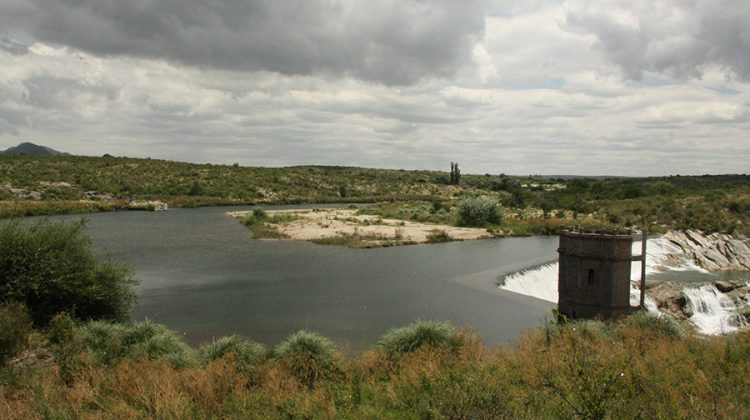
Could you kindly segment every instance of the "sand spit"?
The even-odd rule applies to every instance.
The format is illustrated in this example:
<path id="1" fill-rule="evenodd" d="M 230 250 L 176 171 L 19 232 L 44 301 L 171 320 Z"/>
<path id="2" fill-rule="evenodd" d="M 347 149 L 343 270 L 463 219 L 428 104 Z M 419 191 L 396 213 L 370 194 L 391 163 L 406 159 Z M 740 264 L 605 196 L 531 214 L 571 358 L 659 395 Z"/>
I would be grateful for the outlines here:
<path id="1" fill-rule="evenodd" d="M 442 240 L 471 240 L 493 237 L 485 228 L 467 228 L 436 224 L 431 224 L 393 219 L 385 219 L 372 215 L 358 215 L 357 210 L 349 209 L 295 209 L 293 210 L 272 210 L 266 211 L 269 217 L 280 214 L 287 214 L 296 216 L 292 221 L 273 224 L 283 236 L 290 239 L 312 241 L 345 236 L 357 236 L 360 240 L 361 246 L 373 246 L 396 245 L 437 242 L 436 234 L 441 234 Z M 233 217 L 240 218 L 251 212 L 247 211 L 236 211 L 226 213 Z M 443 231 L 448 237 L 442 236 Z"/>

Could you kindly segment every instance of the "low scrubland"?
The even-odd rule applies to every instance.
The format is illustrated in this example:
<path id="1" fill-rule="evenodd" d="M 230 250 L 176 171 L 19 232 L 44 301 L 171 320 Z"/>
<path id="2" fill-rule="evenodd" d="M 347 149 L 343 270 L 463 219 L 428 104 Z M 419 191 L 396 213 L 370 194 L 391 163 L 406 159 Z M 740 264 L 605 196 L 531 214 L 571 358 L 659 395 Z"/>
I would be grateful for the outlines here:
<path id="1" fill-rule="evenodd" d="M 313 332 L 301 331 L 271 348 L 238 336 L 223 337 L 193 349 L 165 327 L 146 321 L 127 325 L 96 321 L 78 323 L 63 313 L 47 329 L 13 333 L 22 343 L 0 369 L 0 417 L 8 419 L 51 418 L 618 418 L 747 418 L 750 414 L 750 403 L 746 397 L 750 384 L 750 333 L 741 333 L 725 337 L 701 338 L 688 335 L 672 321 L 640 313 L 615 323 L 592 321 L 543 324 L 512 344 L 487 349 L 476 335 L 442 322 L 422 321 L 388 332 L 370 349 L 355 355 L 344 355 L 331 341 Z M 7 326 L 10 311 L 24 311 L 20 306 L 0 309 L 0 320 Z"/>
<path id="2" fill-rule="evenodd" d="M 191 207 L 215 205 L 259 205 L 313 203 L 381 203 L 417 207 L 409 216 L 436 223 L 475 224 L 475 215 L 460 211 L 460 201 L 480 199 L 497 203 L 497 215 L 487 214 L 486 224 L 513 235 L 556 233 L 561 225 L 578 224 L 604 228 L 647 225 L 652 232 L 672 229 L 698 229 L 710 232 L 750 233 L 750 175 L 719 175 L 628 178 L 561 178 L 534 176 L 480 175 L 461 174 L 459 183 L 452 182 L 448 172 L 437 171 L 380 169 L 332 166 L 304 166 L 281 168 L 262 168 L 233 165 L 195 164 L 152 159 L 68 156 L 43 157 L 33 156 L 0 156 L 0 217 L 124 210 L 129 199 L 166 201 L 171 207 Z M 461 220 L 461 214 L 469 215 L 473 220 Z"/>

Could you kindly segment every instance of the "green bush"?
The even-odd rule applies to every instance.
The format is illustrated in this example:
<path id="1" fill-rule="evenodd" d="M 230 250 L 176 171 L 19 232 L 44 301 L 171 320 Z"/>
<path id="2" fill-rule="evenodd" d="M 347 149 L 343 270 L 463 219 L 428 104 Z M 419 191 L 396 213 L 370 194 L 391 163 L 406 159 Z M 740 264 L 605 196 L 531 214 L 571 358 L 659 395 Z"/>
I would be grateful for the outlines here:
<path id="1" fill-rule="evenodd" d="M 453 240 L 445 230 L 433 229 L 427 236 L 427 243 L 436 243 L 449 242 Z"/>
<path id="2" fill-rule="evenodd" d="M 619 324 L 621 328 L 632 327 L 660 336 L 672 338 L 682 338 L 687 336 L 688 332 L 685 327 L 672 317 L 666 315 L 656 316 L 646 311 L 639 311 L 625 319 Z"/>
<path id="3" fill-rule="evenodd" d="M 502 221 L 502 216 L 498 208 L 498 203 L 492 199 L 484 197 L 473 197 L 464 199 L 458 203 L 458 213 L 459 217 L 458 224 L 461 226 L 483 227 L 489 224 L 500 224 Z"/>
<path id="4" fill-rule="evenodd" d="M 78 319 L 95 319 L 126 320 L 135 297 L 132 287 L 135 282 L 127 269 L 110 261 L 101 261 L 95 258 L 91 250 L 91 241 L 83 232 L 85 224 L 83 220 L 72 223 L 41 221 L 31 224 L 15 220 L 0 223 L 0 303 L 17 301 L 25 303 L 36 325 L 46 325 L 55 314 L 66 311 Z"/>
<path id="5" fill-rule="evenodd" d="M 317 381 L 328 378 L 338 370 L 337 366 L 339 355 L 334 343 L 329 339 L 316 333 L 301 330 L 288 338 L 277 346 L 273 352 L 274 357 L 298 380 L 311 389 Z"/>
<path id="6" fill-rule="evenodd" d="M 257 367 L 265 361 L 267 353 L 266 347 L 259 343 L 244 338 L 237 335 L 226 336 L 212 342 L 201 345 L 198 351 L 200 359 L 203 363 L 207 363 L 231 355 L 233 358 L 239 371 L 251 375 L 256 371 Z"/>
<path id="7" fill-rule="evenodd" d="M 164 326 L 153 322 L 148 319 L 128 326 L 100 321 L 93 321 L 86 324 L 81 328 L 84 343 L 88 350 L 101 362 L 107 364 L 114 364 L 125 358 L 136 360 L 143 359 L 168 361 L 178 368 L 190 366 L 194 363 L 193 351 L 177 334 Z"/>
<path id="8" fill-rule="evenodd" d="M 446 347 L 453 344 L 457 332 L 453 326 L 446 322 L 430 321 L 425 321 L 419 320 L 407 326 L 394 329 L 382 336 L 378 342 L 378 346 L 382 348 L 392 357 L 411 352 L 424 345 L 428 345 L 432 347 Z"/>
<path id="9" fill-rule="evenodd" d="M 0 366 L 3 366 L 10 359 L 26 347 L 28 343 L 28 337 L 32 328 L 32 321 L 25 306 L 19 303 L 8 303 L 10 304 L 0 305 Z"/>

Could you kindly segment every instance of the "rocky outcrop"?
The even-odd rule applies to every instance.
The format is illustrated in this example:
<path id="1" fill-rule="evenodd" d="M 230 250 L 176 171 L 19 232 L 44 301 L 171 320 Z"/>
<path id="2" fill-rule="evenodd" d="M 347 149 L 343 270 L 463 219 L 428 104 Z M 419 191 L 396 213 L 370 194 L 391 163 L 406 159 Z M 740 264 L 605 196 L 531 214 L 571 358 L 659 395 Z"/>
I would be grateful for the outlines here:
<path id="1" fill-rule="evenodd" d="M 687 320 L 686 307 L 687 301 L 682 291 L 683 287 L 678 284 L 670 282 L 654 282 L 650 284 L 647 281 L 646 288 L 646 294 L 654 300 L 659 310 L 678 319 Z"/>
<path id="2" fill-rule="evenodd" d="M 670 231 L 663 236 L 669 241 L 679 247 L 701 267 L 710 271 L 745 271 L 750 270 L 750 242 L 747 238 L 718 233 L 706 234 L 697 230 L 689 230 L 685 231 Z"/>
<path id="3" fill-rule="evenodd" d="M 654 300 L 658 309 L 663 312 L 677 319 L 685 320 L 693 315 L 689 306 L 687 298 L 684 292 L 686 286 L 676 283 L 665 281 L 648 281 L 646 285 L 646 292 L 647 296 Z M 750 306 L 747 299 L 750 294 L 750 290 L 747 284 L 733 281 L 717 281 L 710 283 L 733 302 L 738 313 L 750 321 Z"/>
<path id="4" fill-rule="evenodd" d="M 0 184 L 0 189 L 7 191 L 15 196 L 16 199 L 23 200 L 33 200 L 38 201 L 42 199 L 42 194 L 37 191 L 31 191 L 26 189 L 20 188 L 16 188 L 9 184 Z"/>

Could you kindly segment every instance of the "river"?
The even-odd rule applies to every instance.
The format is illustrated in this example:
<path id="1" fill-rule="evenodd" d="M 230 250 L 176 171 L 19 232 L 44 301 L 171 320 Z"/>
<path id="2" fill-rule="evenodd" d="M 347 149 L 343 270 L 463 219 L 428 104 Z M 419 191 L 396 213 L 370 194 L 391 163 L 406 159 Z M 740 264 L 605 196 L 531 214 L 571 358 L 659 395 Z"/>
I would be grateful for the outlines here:
<path id="1" fill-rule="evenodd" d="M 553 303 L 499 289 L 494 282 L 504 275 L 556 259 L 557 237 L 510 238 L 371 249 L 349 249 L 288 240 L 252 240 L 250 231 L 224 212 L 250 207 L 215 207 L 192 209 L 173 209 L 166 212 L 118 212 L 87 215 L 87 232 L 92 236 L 96 251 L 129 265 L 140 282 L 137 287 L 138 301 L 132 313 L 133 321 L 148 318 L 181 332 L 192 345 L 224 335 L 239 334 L 269 345 L 277 343 L 293 332 L 302 329 L 317 331 L 346 347 L 360 349 L 372 344 L 388 329 L 405 325 L 417 319 L 447 320 L 458 326 L 471 327 L 483 336 L 485 344 L 493 345 L 513 340 L 549 316 Z M 62 216 L 67 220 L 82 216 Z"/>

